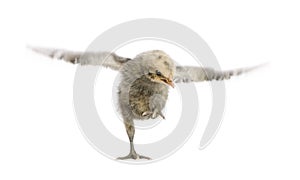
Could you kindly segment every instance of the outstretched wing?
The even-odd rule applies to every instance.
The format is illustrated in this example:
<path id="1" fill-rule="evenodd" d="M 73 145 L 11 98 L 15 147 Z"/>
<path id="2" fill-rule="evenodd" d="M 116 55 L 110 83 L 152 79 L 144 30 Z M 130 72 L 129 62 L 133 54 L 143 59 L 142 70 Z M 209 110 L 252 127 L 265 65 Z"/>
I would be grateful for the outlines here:
<path id="1" fill-rule="evenodd" d="M 222 80 L 229 79 L 233 76 L 236 76 L 253 70 L 257 68 L 262 66 L 263 65 L 254 66 L 254 67 L 235 69 L 236 70 L 220 71 L 215 70 L 212 68 L 195 67 L 191 66 L 177 66 L 176 68 L 176 72 L 174 78 L 174 82 L 176 83 L 180 83 L 185 82 L 183 83 L 194 82 L 207 81 L 218 80 Z"/>
<path id="2" fill-rule="evenodd" d="M 132 59 L 119 56 L 114 53 L 106 52 L 76 52 L 60 49 L 52 49 L 36 47 L 28 47 L 31 49 L 36 52 L 47 56 L 53 58 L 61 60 L 65 60 L 67 62 L 74 63 L 72 64 L 89 65 L 102 66 L 110 68 L 114 70 L 119 70 L 122 66 L 125 63 Z"/>

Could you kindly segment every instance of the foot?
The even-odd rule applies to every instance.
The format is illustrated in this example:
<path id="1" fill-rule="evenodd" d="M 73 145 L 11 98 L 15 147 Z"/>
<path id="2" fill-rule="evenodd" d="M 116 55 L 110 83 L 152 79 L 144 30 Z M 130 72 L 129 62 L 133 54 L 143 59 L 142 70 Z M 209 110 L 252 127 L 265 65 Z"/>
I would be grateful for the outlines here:
<path id="1" fill-rule="evenodd" d="M 151 158 L 146 156 L 140 155 L 135 152 L 132 152 L 130 153 L 126 156 L 122 157 L 118 157 L 117 160 L 121 160 L 132 159 L 137 160 L 138 159 L 142 159 L 151 160 Z"/>
<path id="2" fill-rule="evenodd" d="M 165 118 L 165 116 L 161 113 L 163 112 L 159 112 L 153 111 L 154 112 L 150 111 L 145 111 L 147 112 L 142 113 L 142 116 L 146 117 L 144 116 L 149 116 L 153 119 L 155 119 L 159 116 L 161 116 L 164 120 Z"/>

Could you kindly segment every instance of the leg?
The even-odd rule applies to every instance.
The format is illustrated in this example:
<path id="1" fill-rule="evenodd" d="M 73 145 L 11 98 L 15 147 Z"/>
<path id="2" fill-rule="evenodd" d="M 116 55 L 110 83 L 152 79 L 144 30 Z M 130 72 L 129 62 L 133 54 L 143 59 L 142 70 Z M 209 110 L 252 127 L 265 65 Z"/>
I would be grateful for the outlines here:
<path id="1" fill-rule="evenodd" d="M 158 118 L 156 117 L 161 116 L 164 120 L 165 118 L 165 117 L 162 112 L 163 107 L 164 108 L 166 101 L 164 97 L 158 94 L 156 94 L 150 97 L 149 105 L 150 111 L 143 112 L 142 115 L 143 116 L 151 117 L 153 119 Z"/>
<path id="2" fill-rule="evenodd" d="M 133 140 L 135 132 L 135 129 L 133 120 L 129 120 L 131 121 L 124 121 L 125 126 L 130 143 L 130 151 L 128 155 L 127 156 L 116 158 L 120 160 L 131 159 L 145 159 L 150 160 L 151 158 L 137 154 L 134 148 Z"/>

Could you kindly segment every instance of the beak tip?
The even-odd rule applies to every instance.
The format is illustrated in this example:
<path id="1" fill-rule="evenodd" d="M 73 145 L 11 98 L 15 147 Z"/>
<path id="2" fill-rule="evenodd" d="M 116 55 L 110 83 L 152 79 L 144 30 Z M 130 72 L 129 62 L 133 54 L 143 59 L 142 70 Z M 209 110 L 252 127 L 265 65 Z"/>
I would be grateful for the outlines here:
<path id="1" fill-rule="evenodd" d="M 173 88 L 175 88 L 175 85 L 171 79 L 167 78 L 161 81 L 168 85 L 172 87 Z"/>
<path id="2" fill-rule="evenodd" d="M 175 86 L 173 82 L 169 82 L 171 83 L 169 85 L 173 88 L 175 88 Z"/>

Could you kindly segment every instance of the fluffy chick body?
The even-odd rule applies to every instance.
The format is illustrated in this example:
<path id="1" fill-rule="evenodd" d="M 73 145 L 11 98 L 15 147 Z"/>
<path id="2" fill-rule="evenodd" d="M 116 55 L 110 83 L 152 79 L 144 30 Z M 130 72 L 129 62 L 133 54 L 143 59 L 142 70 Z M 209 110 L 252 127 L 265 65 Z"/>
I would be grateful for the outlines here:
<path id="1" fill-rule="evenodd" d="M 174 63 L 166 54 L 161 51 L 150 51 L 138 55 L 138 56 L 129 62 L 124 65 L 120 71 L 121 73 L 121 82 L 119 85 L 119 91 L 118 96 L 121 113 L 125 121 L 129 121 L 133 119 L 146 120 L 146 119 L 155 118 L 159 115 L 165 106 L 168 96 L 168 85 L 158 81 L 151 79 L 149 72 L 154 72 L 158 70 L 164 73 L 168 74 L 168 76 L 173 76 L 175 69 Z M 156 112 L 152 117 L 148 112 Z M 149 69 L 150 66 L 154 69 Z"/>

